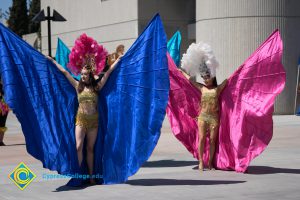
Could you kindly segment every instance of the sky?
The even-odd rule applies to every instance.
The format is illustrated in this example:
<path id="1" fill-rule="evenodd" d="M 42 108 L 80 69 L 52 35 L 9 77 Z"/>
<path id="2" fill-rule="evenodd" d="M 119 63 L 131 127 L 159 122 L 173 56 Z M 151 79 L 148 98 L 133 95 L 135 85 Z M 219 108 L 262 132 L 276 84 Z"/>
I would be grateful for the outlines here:
<path id="1" fill-rule="evenodd" d="M 8 9 L 11 5 L 12 4 L 12 0 L 0 0 L 0 8 L 4 11 L 8 10 Z"/>

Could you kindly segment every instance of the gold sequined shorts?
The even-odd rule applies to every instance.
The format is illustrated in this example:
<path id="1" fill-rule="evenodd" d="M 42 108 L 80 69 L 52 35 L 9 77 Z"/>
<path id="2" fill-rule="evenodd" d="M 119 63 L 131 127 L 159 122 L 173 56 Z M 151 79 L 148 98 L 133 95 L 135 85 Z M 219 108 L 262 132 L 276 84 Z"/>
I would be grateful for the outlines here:
<path id="1" fill-rule="evenodd" d="M 0 132 L 5 133 L 7 131 L 7 127 L 0 127 Z"/>
<path id="2" fill-rule="evenodd" d="M 75 124 L 86 129 L 97 128 L 98 126 L 98 113 L 90 115 L 86 114 L 85 114 L 78 112 L 76 116 L 76 122 Z"/>
<path id="3" fill-rule="evenodd" d="M 219 124 L 219 119 L 218 115 L 209 114 L 205 113 L 201 113 L 198 118 L 198 120 L 203 121 L 201 122 L 207 123 L 210 128 L 213 128 L 218 126 Z"/>

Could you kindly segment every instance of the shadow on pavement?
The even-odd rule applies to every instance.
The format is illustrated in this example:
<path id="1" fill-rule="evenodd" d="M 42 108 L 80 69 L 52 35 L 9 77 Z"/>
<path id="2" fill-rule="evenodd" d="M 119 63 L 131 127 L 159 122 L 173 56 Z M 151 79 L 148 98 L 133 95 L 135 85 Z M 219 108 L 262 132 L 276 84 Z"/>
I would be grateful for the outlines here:
<path id="1" fill-rule="evenodd" d="M 145 163 L 142 167 L 148 168 L 157 167 L 180 167 L 187 166 L 198 165 L 198 161 L 184 161 L 168 160 L 161 160 L 157 161 L 149 161 Z"/>
<path id="2" fill-rule="evenodd" d="M 169 179 L 137 179 L 135 180 L 130 180 L 126 182 L 126 183 L 130 185 L 143 186 L 153 186 L 172 185 L 212 185 L 231 184 L 235 184 L 244 183 L 247 181 L 232 181 L 214 180 L 187 180 Z"/>
<path id="3" fill-rule="evenodd" d="M 208 166 L 204 166 L 203 172 L 204 171 L 214 171 L 219 169 L 217 169 L 210 170 L 206 167 Z M 199 168 L 198 164 L 191 169 L 195 170 L 199 170 Z"/>
<path id="4" fill-rule="evenodd" d="M 281 168 L 278 168 L 266 166 L 249 166 L 246 173 L 249 174 L 257 175 L 264 174 L 274 174 L 278 173 L 295 174 L 300 174 L 300 169 Z"/>
<path id="5" fill-rule="evenodd" d="M 54 191 L 52 192 L 56 192 L 71 191 L 78 190 L 82 190 L 88 187 L 94 186 L 96 185 L 89 185 L 88 184 L 78 187 L 72 187 L 65 185 L 59 187 Z"/>

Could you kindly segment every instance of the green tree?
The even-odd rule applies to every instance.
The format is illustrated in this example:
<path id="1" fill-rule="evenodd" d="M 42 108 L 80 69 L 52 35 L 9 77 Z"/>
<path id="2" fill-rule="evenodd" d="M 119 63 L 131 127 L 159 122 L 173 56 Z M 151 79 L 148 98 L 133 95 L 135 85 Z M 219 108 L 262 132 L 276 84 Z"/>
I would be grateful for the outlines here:
<path id="1" fill-rule="evenodd" d="M 9 13 L 10 15 L 8 19 L 8 27 L 13 31 L 20 36 L 21 36 L 28 33 L 28 24 L 29 20 L 28 19 L 27 1 L 25 0 L 13 0 L 12 6 L 9 9 Z"/>
<path id="2" fill-rule="evenodd" d="M 3 22 L 3 20 L 7 20 L 8 15 L 7 11 L 4 12 L 0 7 L 0 22 Z"/>
<path id="3" fill-rule="evenodd" d="M 40 4 L 40 0 L 31 0 L 29 10 L 29 24 L 28 29 L 29 33 L 40 32 L 40 23 L 33 22 L 31 21 L 34 16 L 39 12 L 40 12 L 41 7 Z"/>
<path id="4" fill-rule="evenodd" d="M 4 14 L 1 8 L 0 9 L 0 19 L 1 21 L 4 17 Z"/>

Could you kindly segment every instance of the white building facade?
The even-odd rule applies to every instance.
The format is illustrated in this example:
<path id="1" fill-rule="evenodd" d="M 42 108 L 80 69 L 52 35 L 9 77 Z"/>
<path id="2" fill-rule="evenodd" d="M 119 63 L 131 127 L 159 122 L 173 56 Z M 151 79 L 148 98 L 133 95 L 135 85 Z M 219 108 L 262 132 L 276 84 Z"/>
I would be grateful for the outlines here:
<path id="1" fill-rule="evenodd" d="M 163 19 L 167 34 L 170 38 L 180 28 L 184 37 L 188 36 L 187 29 L 187 25 L 195 22 L 195 1 L 187 0 L 101 0 L 41 0 L 41 9 L 46 10 L 49 5 L 52 13 L 52 9 L 56 10 L 68 20 L 65 22 L 52 22 L 52 54 L 56 53 L 57 37 L 61 38 L 68 47 L 73 47 L 75 39 L 80 35 L 84 33 L 96 39 L 101 44 L 105 46 L 110 52 L 114 51 L 116 46 L 120 44 L 124 44 L 127 50 L 131 46 L 138 36 L 143 30 L 153 16 L 159 11 Z M 48 53 L 47 23 L 43 21 L 42 26 L 42 52 Z M 186 47 L 193 40 L 189 41 L 185 39 L 183 42 Z"/>
<path id="2" fill-rule="evenodd" d="M 81 34 L 85 33 L 94 38 L 111 52 L 115 50 L 117 45 L 122 44 L 128 49 L 143 30 L 149 21 L 158 11 L 161 15 L 168 38 L 179 29 L 182 35 L 182 54 L 192 42 L 205 41 L 211 45 L 220 63 L 220 67 L 217 73 L 219 83 L 232 74 L 255 49 L 276 29 L 280 30 L 284 45 L 284 52 L 283 61 L 287 74 L 286 87 L 276 100 L 275 109 L 275 114 L 294 114 L 297 82 L 297 67 L 300 54 L 300 0 L 294 0 L 174 0 L 54 0 L 41 0 L 41 8 L 45 10 L 49 6 L 57 11 L 66 18 L 67 22 L 52 22 L 52 56 L 56 53 L 57 37 L 61 38 L 69 48 L 73 47 L 75 39 Z M 47 23 L 42 22 L 42 53 L 48 54 Z"/>

